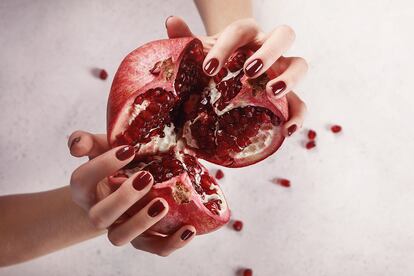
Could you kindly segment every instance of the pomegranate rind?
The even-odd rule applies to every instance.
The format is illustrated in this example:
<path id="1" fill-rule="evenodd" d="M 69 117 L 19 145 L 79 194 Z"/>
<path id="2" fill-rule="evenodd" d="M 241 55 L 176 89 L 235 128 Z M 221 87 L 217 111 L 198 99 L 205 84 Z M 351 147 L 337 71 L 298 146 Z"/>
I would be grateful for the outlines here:
<path id="1" fill-rule="evenodd" d="M 177 67 L 184 51 L 190 42 L 201 43 L 198 39 L 188 37 L 188 38 L 167 39 L 159 40 L 147 43 L 128 54 L 121 63 L 114 77 L 108 100 L 107 113 L 107 131 L 109 144 L 112 145 L 115 140 L 115 135 L 119 133 L 124 125 L 128 120 L 128 113 L 129 109 L 124 106 L 130 106 L 134 98 L 140 94 L 146 91 L 141 89 L 148 84 L 154 82 L 159 76 L 150 72 L 156 62 L 171 58 L 173 63 Z M 174 73 L 178 72 L 175 68 Z"/>

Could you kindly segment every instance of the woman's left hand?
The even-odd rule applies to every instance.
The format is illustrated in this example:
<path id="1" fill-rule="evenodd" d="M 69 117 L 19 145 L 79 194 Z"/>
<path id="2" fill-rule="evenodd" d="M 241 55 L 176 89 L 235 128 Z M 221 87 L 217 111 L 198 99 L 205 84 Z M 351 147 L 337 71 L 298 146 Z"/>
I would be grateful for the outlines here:
<path id="1" fill-rule="evenodd" d="M 169 38 L 186 37 L 191 36 L 196 37 L 201 40 L 207 54 L 203 64 L 203 68 L 206 74 L 212 76 L 218 73 L 229 56 L 240 47 L 246 47 L 255 52 L 246 61 L 244 65 L 244 73 L 250 78 L 254 78 L 259 76 L 271 68 L 277 77 L 269 81 L 266 86 L 266 91 L 270 100 L 276 100 L 286 95 L 288 102 L 290 115 L 289 119 L 283 126 L 283 133 L 285 137 L 292 135 L 296 130 L 302 126 L 306 111 L 306 105 L 292 90 L 299 81 L 306 73 L 308 68 L 307 63 L 302 57 L 286 57 L 282 56 L 291 46 L 295 38 L 295 32 L 288 26 L 284 25 L 277 27 L 270 33 L 265 33 L 261 31 L 257 23 L 252 19 L 244 19 L 236 21 L 228 26 L 220 33 L 210 36 L 197 36 L 193 35 L 186 23 L 179 17 L 172 16 L 167 18 L 165 23 Z"/>

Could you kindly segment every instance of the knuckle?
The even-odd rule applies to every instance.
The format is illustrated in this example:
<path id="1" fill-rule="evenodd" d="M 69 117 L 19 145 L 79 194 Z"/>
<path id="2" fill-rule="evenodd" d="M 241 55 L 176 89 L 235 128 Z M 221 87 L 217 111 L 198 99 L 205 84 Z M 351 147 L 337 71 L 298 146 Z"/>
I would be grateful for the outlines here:
<path id="1" fill-rule="evenodd" d="M 161 250 L 155 254 L 159 255 L 158 256 L 164 257 L 168 257 L 171 253 L 170 251 L 165 250 Z"/>
<path id="2" fill-rule="evenodd" d="M 308 70 L 309 66 L 307 61 L 305 61 L 307 60 L 301 57 L 298 57 L 296 58 L 298 63 L 305 69 L 305 73 Z"/>
<path id="3" fill-rule="evenodd" d="M 296 34 L 294 30 L 291 26 L 287 25 L 282 25 L 278 27 L 280 28 L 279 29 L 285 33 L 286 33 L 288 37 L 292 40 L 295 40 L 296 36 Z"/>
<path id="4" fill-rule="evenodd" d="M 89 212 L 88 213 L 88 217 L 90 221 L 96 228 L 101 229 L 105 229 L 106 227 L 106 226 L 102 218 L 99 214 L 100 213 L 96 212 L 94 208 L 91 208 Z"/>

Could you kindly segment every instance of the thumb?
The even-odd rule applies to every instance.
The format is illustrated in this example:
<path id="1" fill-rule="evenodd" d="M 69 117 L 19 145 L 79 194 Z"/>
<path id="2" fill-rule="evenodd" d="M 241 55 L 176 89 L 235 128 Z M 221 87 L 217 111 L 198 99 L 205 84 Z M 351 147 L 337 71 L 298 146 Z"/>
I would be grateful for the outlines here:
<path id="1" fill-rule="evenodd" d="M 175 16 L 171 16 L 166 19 L 165 23 L 167 30 L 167 34 L 169 38 L 190 37 L 194 36 L 188 26 L 182 18 Z"/>
<path id="2" fill-rule="evenodd" d="M 94 134 L 78 130 L 71 134 L 68 140 L 68 145 L 71 155 L 78 157 L 88 156 L 90 160 L 101 154 L 109 150 L 106 134 Z"/>

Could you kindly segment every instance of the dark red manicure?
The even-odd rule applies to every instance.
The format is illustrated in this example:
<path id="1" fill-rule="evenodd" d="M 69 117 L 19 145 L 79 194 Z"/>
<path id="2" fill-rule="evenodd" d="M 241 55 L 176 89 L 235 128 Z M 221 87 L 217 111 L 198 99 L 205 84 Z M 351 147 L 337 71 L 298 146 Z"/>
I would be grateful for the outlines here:
<path id="1" fill-rule="evenodd" d="M 213 73 L 217 68 L 219 64 L 219 63 L 218 59 L 214 58 L 213 58 L 209 60 L 205 66 L 204 69 L 205 72 L 210 75 L 213 74 Z"/>
<path id="2" fill-rule="evenodd" d="M 173 17 L 172 15 L 170 16 L 168 16 L 165 21 L 165 26 L 167 29 L 167 23 L 170 18 Z"/>
<path id="3" fill-rule="evenodd" d="M 150 217 L 154 217 L 161 213 L 165 208 L 164 204 L 159 200 L 157 201 L 151 205 L 151 206 L 148 210 L 148 214 Z"/>
<path id="4" fill-rule="evenodd" d="M 245 70 L 248 77 L 253 77 L 263 66 L 263 62 L 259 59 L 255 59 L 247 65 Z"/>
<path id="5" fill-rule="evenodd" d="M 152 178 L 150 174 L 146 172 L 142 172 L 138 174 L 133 181 L 133 186 L 136 190 L 140 191 L 147 187 L 151 181 L 151 177 Z"/>
<path id="6" fill-rule="evenodd" d="M 70 150 L 71 150 L 73 146 L 81 140 L 81 137 L 77 137 L 73 139 L 70 145 Z"/>
<path id="7" fill-rule="evenodd" d="M 121 161 L 123 161 L 131 157 L 135 154 L 135 150 L 134 147 L 130 146 L 126 146 L 120 149 L 116 152 L 116 157 Z"/>
<path id="8" fill-rule="evenodd" d="M 182 233 L 181 238 L 183 241 L 188 240 L 194 233 L 193 231 L 186 229 L 188 230 L 186 230 Z"/>
<path id="9" fill-rule="evenodd" d="M 277 82 L 271 86 L 272 91 L 275 96 L 279 95 L 281 93 L 286 89 L 286 85 L 284 81 L 279 81 Z"/>
<path id="10" fill-rule="evenodd" d="M 291 125 L 288 129 L 288 136 L 291 136 L 297 129 L 297 125 L 295 124 L 293 125 Z"/>

